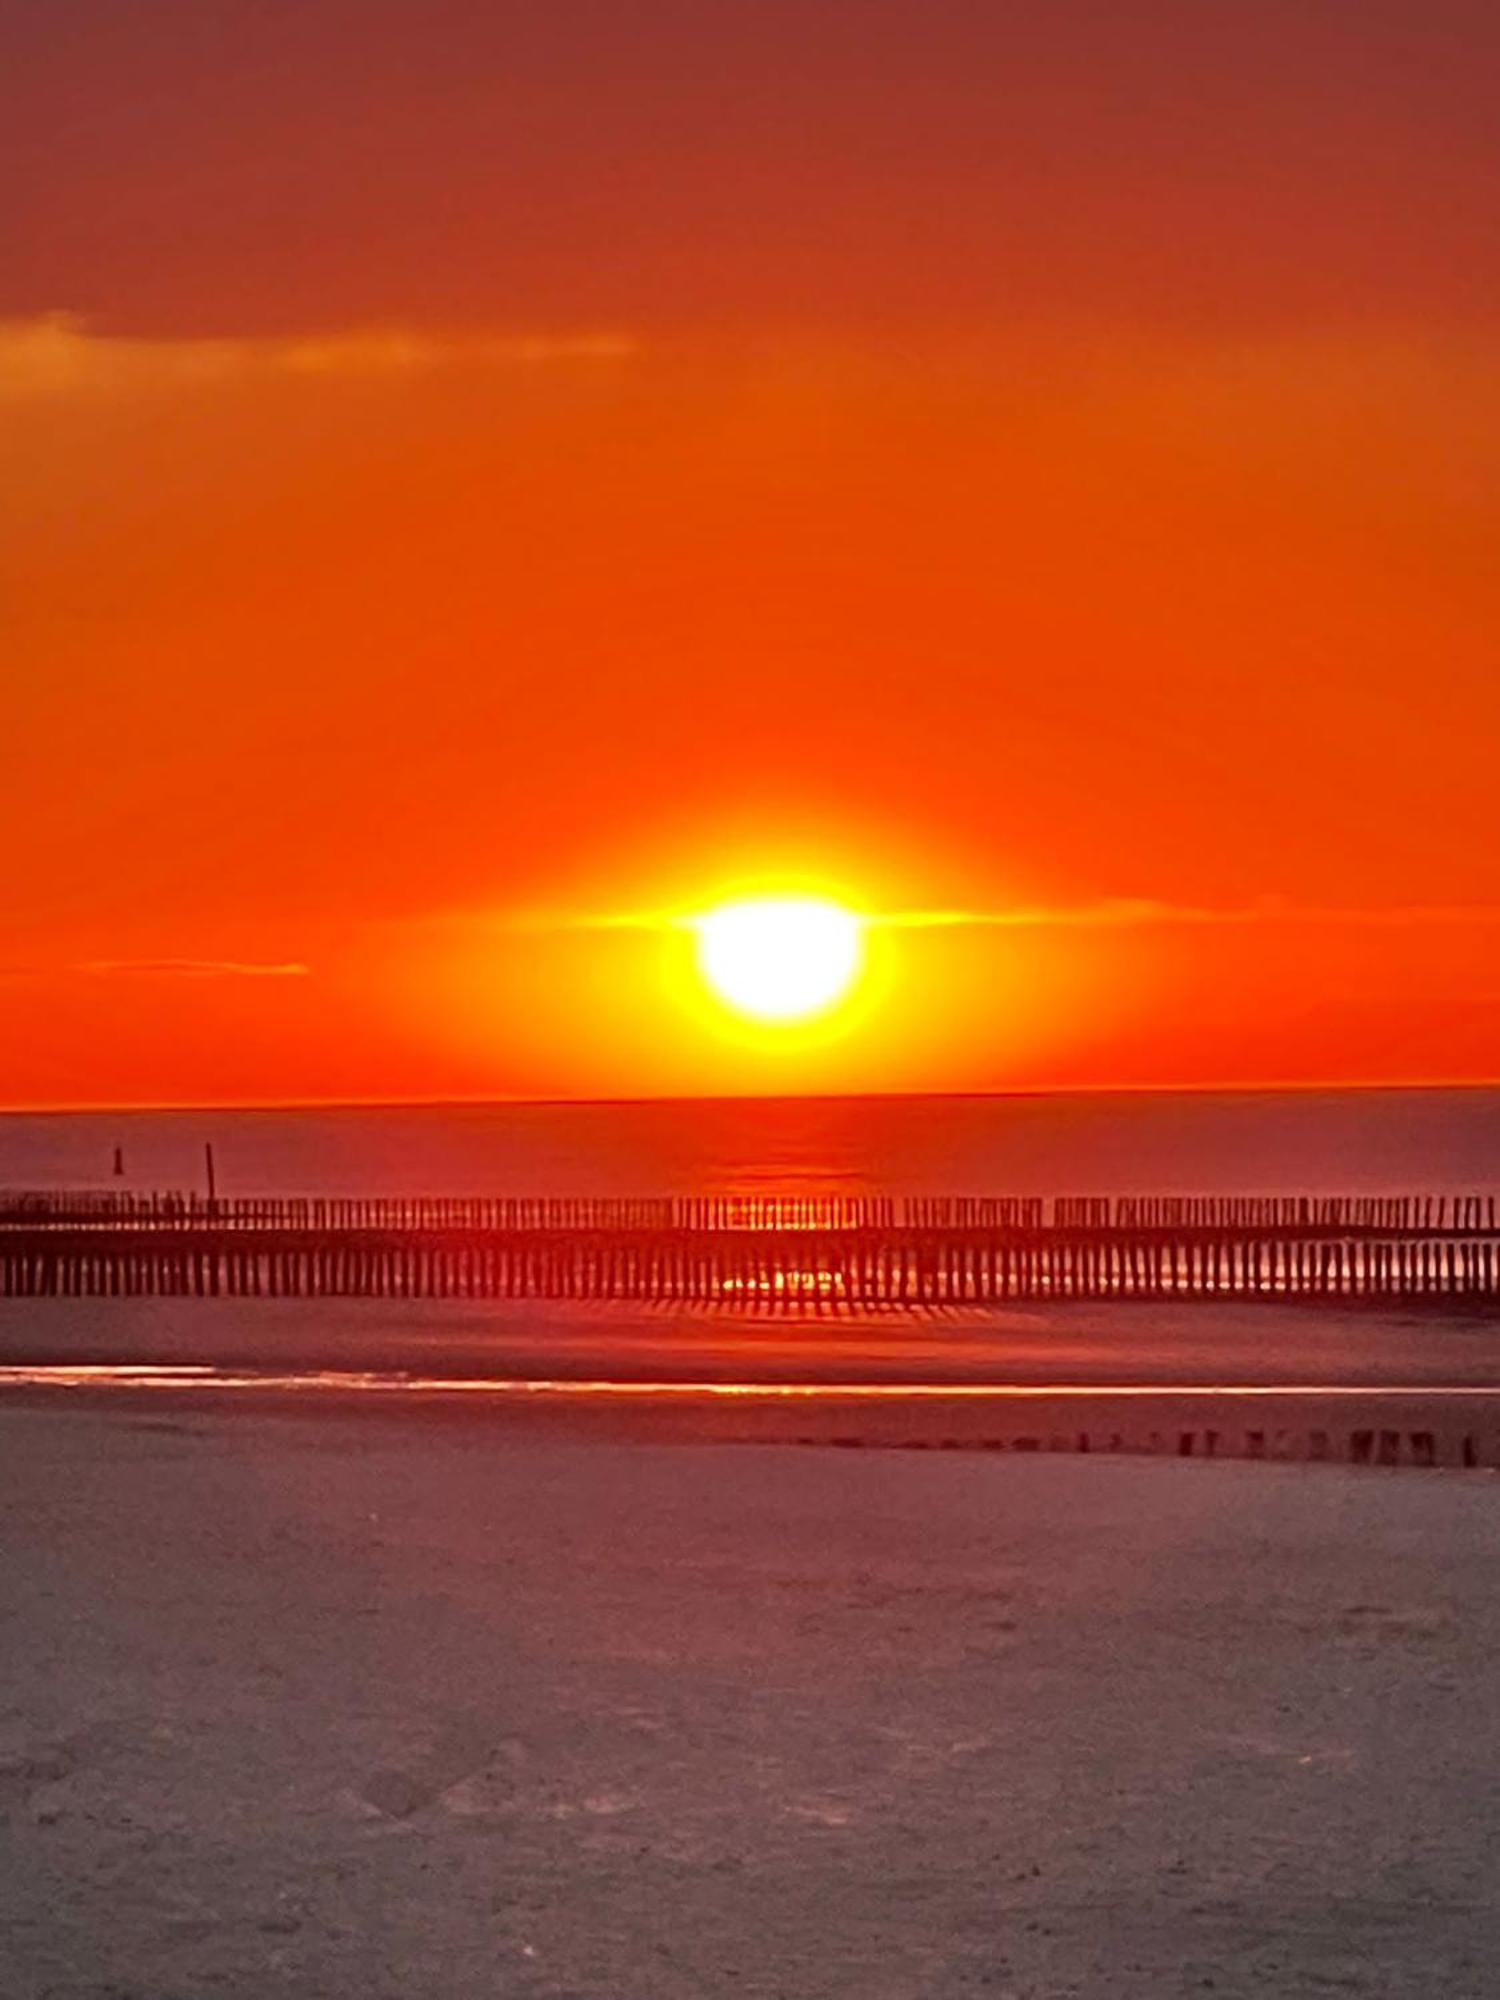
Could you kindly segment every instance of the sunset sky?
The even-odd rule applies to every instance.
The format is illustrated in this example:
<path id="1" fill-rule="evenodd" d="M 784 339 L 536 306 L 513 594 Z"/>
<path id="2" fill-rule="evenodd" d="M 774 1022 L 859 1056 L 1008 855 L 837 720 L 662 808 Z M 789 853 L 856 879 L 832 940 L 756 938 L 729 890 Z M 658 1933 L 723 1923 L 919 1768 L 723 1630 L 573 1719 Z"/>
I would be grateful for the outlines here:
<path id="1" fill-rule="evenodd" d="M 0 816 L 7 858 L 0 943 L 0 1103 L 18 1105 L 1465 1079 L 1500 1076 L 1500 564 L 1500 261 L 1496 245 L 1500 15 L 1492 4 L 1398 0 L 632 0 L 0 0 Z M 817 1033 L 747 1032 L 696 988 L 673 917 L 785 882 L 875 916 L 867 991 Z"/>

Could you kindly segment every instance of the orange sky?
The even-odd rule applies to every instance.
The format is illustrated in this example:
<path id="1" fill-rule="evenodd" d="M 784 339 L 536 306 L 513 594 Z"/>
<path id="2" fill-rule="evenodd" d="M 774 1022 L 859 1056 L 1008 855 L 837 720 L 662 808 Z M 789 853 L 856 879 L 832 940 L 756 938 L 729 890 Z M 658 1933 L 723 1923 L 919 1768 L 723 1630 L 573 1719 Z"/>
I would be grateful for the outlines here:
<path id="1" fill-rule="evenodd" d="M 1040 21 L 958 3 L 559 6 L 162 0 L 150 10 L 59 0 L 19 20 L 0 115 L 10 227 L 0 294 L 1 815 L 9 860 L 0 946 L 0 1102 L 20 1104 L 1480 1078 L 1500 1074 L 1500 849 L 1494 836 L 1500 368 L 1488 210 L 1500 148 L 1486 109 L 1500 29 L 1475 5 L 1057 5 Z M 986 921 L 891 933 L 882 987 L 840 1037 L 747 1044 L 686 999 L 664 934 L 579 927 L 578 916 L 700 903 L 729 882 L 782 871 L 824 879 L 870 910 L 961 911 Z"/>

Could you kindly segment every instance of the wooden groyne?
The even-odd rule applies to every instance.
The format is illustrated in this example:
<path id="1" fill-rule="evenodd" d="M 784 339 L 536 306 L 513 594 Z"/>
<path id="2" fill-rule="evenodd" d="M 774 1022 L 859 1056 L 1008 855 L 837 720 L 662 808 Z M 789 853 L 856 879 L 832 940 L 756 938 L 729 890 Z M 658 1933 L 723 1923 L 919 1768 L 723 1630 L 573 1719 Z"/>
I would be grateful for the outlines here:
<path id="1" fill-rule="evenodd" d="M 363 1230 L 458 1229 L 485 1231 L 797 1231 L 986 1229 L 1007 1231 L 1172 1229 L 1238 1231 L 1325 1230 L 1398 1233 L 1495 1232 L 1500 1221 L 1496 1195 L 932 1196 L 677 1196 L 643 1197 L 357 1196 L 206 1196 L 195 1192 L 0 1191 L 0 1229 L 66 1227 Z"/>
<path id="2" fill-rule="evenodd" d="M 1500 1240 L 1494 1196 L 915 1197 L 409 1198 L 234 1197 L 62 1194 L 0 1196 L 0 1297 L 559 1298 L 801 1306 L 937 1306 L 1033 1299 L 1500 1299 Z"/>

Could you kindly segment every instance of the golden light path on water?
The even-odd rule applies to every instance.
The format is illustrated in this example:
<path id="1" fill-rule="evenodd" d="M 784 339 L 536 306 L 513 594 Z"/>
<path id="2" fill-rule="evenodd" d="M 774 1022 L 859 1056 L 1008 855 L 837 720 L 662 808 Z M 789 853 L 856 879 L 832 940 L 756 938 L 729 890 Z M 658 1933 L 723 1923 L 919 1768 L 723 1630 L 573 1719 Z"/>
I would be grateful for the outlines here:
<path id="1" fill-rule="evenodd" d="M 1500 1385 L 1281 1383 L 1050 1383 L 1046 1384 L 840 1383 L 579 1380 L 560 1378 L 433 1377 L 392 1372 L 223 1370 L 204 1365 L 98 1364 L 36 1365 L 0 1365 L 0 1387 L 110 1388 L 309 1391 L 575 1399 L 629 1398 L 893 1401 L 907 1399 L 1019 1401 L 1053 1398 L 1164 1398 L 1176 1396 L 1231 1398 L 1421 1398 L 1484 1399 L 1500 1395 Z"/>

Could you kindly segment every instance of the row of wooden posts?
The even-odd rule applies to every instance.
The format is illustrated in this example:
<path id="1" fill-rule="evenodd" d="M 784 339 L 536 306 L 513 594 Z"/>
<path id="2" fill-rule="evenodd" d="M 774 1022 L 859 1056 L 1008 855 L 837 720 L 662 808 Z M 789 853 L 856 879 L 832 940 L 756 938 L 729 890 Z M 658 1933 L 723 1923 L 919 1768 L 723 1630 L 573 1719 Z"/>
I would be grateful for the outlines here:
<path id="1" fill-rule="evenodd" d="M 564 1197 L 436 1196 L 209 1196 L 194 1192 L 0 1191 L 0 1230 L 69 1227 L 242 1230 L 551 1232 L 604 1231 L 687 1233 L 1000 1230 L 1141 1231 L 1173 1230 L 1239 1232 L 1349 1230 L 1386 1233 L 1495 1231 L 1498 1205 L 1494 1194 L 1371 1196 L 1332 1195 L 972 1196 L 758 1196 Z"/>
<path id="2" fill-rule="evenodd" d="M 1417 1468 L 1494 1469 L 1497 1459 L 1494 1437 L 1483 1433 L 1429 1429 L 1409 1430 L 1357 1426 L 1346 1430 L 1248 1427 L 1241 1429 L 1196 1428 L 1131 1434 L 1118 1431 L 1025 1432 L 1006 1437 L 868 1437 L 859 1433 L 803 1436 L 796 1443 L 824 1447 L 1011 1452 L 1135 1453 L 1183 1458 L 1225 1458 Z"/>
<path id="3" fill-rule="evenodd" d="M 535 1298 L 713 1302 L 744 1307 L 939 1306 L 1040 1298 L 1426 1299 L 1500 1297 L 1500 1234 L 1489 1228 L 1401 1232 L 1299 1224 L 1281 1229 L 906 1227 L 837 1229 L 520 1228 L 225 1225 L 217 1218 L 196 1223 L 0 1227 L 0 1297 L 77 1296 Z"/>

